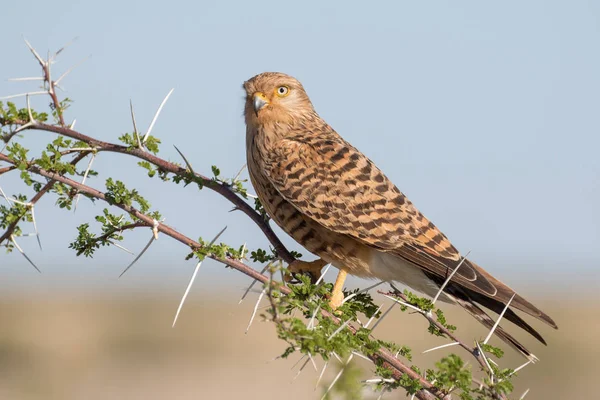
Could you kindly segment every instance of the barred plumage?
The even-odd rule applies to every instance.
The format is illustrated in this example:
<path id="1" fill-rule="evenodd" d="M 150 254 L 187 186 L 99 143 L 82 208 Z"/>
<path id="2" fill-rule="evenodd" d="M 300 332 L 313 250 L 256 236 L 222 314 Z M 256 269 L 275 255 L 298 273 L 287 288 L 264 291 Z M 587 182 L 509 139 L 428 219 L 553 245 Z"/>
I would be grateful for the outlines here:
<path id="1" fill-rule="evenodd" d="M 462 258 L 460 254 L 443 233 L 421 213 L 411 203 L 372 161 L 338 135 L 315 111 L 303 87 L 296 79 L 281 73 L 262 73 L 244 83 L 247 96 L 245 109 L 247 157 L 251 180 L 267 212 L 280 227 L 308 250 L 340 269 L 354 275 L 402 282 L 426 294 L 433 294 Z M 458 302 L 486 325 L 490 321 L 478 315 L 479 309 L 474 302 L 496 311 L 512 297 L 514 291 L 468 259 L 456 273 L 447 287 L 446 301 Z M 510 305 L 556 327 L 554 320 L 517 294 Z M 511 311 L 506 317 L 542 341 L 541 336 Z M 498 335 L 527 354 L 523 346 L 500 330 Z M 340 293 L 334 293 L 332 300 L 334 307 L 340 298 Z"/>

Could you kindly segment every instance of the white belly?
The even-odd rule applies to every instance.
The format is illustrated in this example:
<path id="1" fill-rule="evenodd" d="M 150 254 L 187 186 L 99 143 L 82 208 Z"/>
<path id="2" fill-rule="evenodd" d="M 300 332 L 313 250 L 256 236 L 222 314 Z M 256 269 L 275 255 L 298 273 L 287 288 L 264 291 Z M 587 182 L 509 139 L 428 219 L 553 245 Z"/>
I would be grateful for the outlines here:
<path id="1" fill-rule="evenodd" d="M 438 285 L 429 279 L 420 268 L 394 255 L 384 252 L 374 251 L 371 259 L 370 266 L 373 273 L 378 279 L 391 282 L 397 282 L 402 284 L 407 287 L 410 291 L 416 291 L 426 295 L 432 298 L 436 295 L 439 289 Z M 445 293 L 439 296 L 440 301 L 451 303 L 455 303 Z"/>

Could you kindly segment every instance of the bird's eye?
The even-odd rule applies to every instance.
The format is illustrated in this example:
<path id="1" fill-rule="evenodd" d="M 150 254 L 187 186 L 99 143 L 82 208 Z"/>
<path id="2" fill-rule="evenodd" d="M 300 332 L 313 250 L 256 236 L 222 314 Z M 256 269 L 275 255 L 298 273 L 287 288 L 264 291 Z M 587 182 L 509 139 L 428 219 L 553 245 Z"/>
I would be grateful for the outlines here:
<path id="1" fill-rule="evenodd" d="M 290 94 L 290 88 L 287 86 L 280 86 L 275 89 L 276 94 L 280 97 L 284 97 Z"/>

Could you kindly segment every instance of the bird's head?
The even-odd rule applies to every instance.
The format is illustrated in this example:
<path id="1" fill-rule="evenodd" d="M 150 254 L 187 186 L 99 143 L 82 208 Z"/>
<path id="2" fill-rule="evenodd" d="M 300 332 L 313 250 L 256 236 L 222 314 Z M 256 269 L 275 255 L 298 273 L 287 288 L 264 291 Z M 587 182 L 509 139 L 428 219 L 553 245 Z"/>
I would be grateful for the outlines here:
<path id="1" fill-rule="evenodd" d="M 270 122 L 290 122 L 306 113 L 310 113 L 314 112 L 312 104 L 300 82 L 291 76 L 282 73 L 274 72 L 266 72 L 255 76 L 244 83 L 243 87 L 246 93 L 245 114 L 246 125 L 263 124 Z"/>

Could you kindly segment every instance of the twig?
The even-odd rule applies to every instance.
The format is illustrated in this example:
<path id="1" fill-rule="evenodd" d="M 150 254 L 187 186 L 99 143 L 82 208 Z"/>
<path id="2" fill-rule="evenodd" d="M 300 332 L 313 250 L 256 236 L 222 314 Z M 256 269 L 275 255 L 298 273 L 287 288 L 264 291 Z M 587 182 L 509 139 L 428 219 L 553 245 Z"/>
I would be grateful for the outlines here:
<path id="1" fill-rule="evenodd" d="M 64 126 L 58 126 L 42 123 L 38 123 L 34 126 L 30 126 L 25 130 L 38 130 L 55 133 L 80 141 L 87 143 L 99 152 L 112 152 L 132 156 L 147 161 L 165 171 L 184 177 L 189 175 L 189 171 L 186 169 L 139 149 L 132 149 L 126 146 L 101 141 Z M 196 173 L 194 176 L 195 180 L 203 186 L 215 191 L 235 205 L 235 208 L 245 213 L 261 229 L 263 233 L 272 244 L 278 255 L 287 263 L 292 263 L 295 259 L 260 214 L 256 212 L 252 206 L 246 202 L 233 191 L 229 185 L 217 182 L 203 175 Z M 21 121 L 23 125 L 27 123 L 25 121 Z"/>

